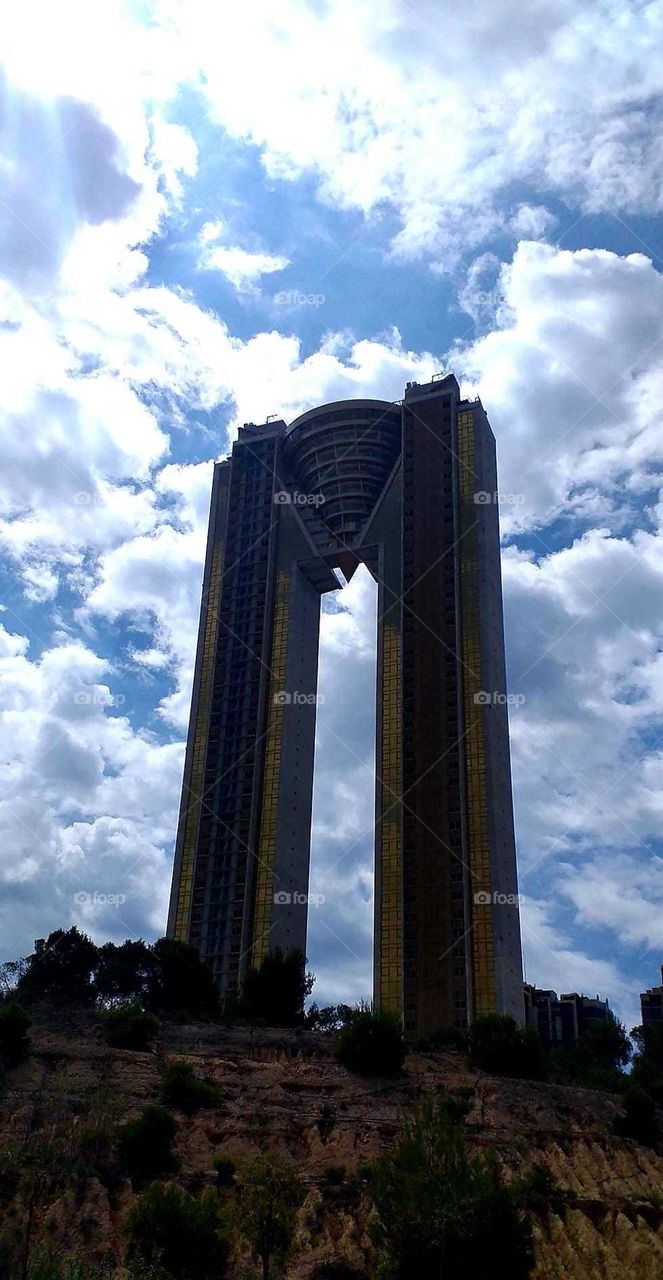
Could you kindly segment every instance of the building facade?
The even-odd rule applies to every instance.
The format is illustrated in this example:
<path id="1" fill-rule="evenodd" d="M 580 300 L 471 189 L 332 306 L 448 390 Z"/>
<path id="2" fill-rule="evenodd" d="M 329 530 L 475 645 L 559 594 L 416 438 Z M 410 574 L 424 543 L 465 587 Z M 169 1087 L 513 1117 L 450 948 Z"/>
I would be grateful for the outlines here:
<path id="1" fill-rule="evenodd" d="M 601 999 L 598 995 L 594 998 L 575 993 L 566 993 L 559 996 L 554 990 L 539 989 L 529 984 L 524 984 L 526 1025 L 534 1027 L 544 1049 L 570 1049 L 593 1023 L 607 1021 L 611 1016 L 608 1001 Z"/>
<path id="2" fill-rule="evenodd" d="M 481 402 L 463 400 L 451 374 L 424 385 L 408 384 L 402 403 L 351 399 L 309 410 L 288 426 L 280 420 L 241 428 L 230 458 L 215 466 L 197 657 L 168 927 L 170 936 L 194 943 L 215 973 L 223 996 L 235 994 L 249 965 L 257 965 L 270 948 L 306 947 L 320 600 L 364 563 L 378 583 L 375 838 L 374 999 L 400 1015 L 408 1033 L 467 1023 L 476 1015 L 496 1010 L 524 1018 L 504 650 L 495 441 Z"/>
<path id="3" fill-rule="evenodd" d="M 663 1021 L 663 985 L 646 990 L 640 994 L 642 1025 L 649 1025 L 653 1023 Z M 663 984 L 663 965 L 661 968 L 661 980 Z"/>

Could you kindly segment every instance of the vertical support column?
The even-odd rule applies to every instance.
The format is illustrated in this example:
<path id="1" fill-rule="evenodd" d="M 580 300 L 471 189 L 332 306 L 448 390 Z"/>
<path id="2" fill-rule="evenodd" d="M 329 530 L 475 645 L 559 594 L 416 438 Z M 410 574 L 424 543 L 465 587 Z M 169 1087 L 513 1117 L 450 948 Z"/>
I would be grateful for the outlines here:
<path id="1" fill-rule="evenodd" d="M 470 406 L 459 411 L 457 432 L 459 467 L 461 534 L 460 558 L 465 771 L 466 789 L 467 855 L 470 870 L 472 979 L 473 1011 L 475 1017 L 495 1011 L 495 999 L 492 886 L 483 708 L 482 663 L 479 550 L 477 529 L 479 508 L 474 496 L 481 488 L 477 472 L 474 412 Z"/>
<path id="2" fill-rule="evenodd" d="M 284 709 L 282 694 L 285 688 L 286 678 L 288 595 L 288 573 L 282 571 L 278 574 L 271 646 L 269 697 L 267 712 L 267 732 L 264 756 L 260 829 L 257 850 L 257 867 L 255 881 L 255 900 L 252 931 L 251 966 L 258 967 L 269 950 L 273 919 L 278 808 Z"/>
<path id="3" fill-rule="evenodd" d="M 224 462 L 215 465 L 210 506 L 210 516 L 204 573 L 197 649 L 195 665 L 190 719 L 167 930 L 167 935 L 180 941 L 188 941 L 196 857 L 204 783 L 208 728 L 215 668 L 215 658 L 230 474 L 230 463 Z"/>
<path id="4" fill-rule="evenodd" d="M 377 711 L 376 737 L 376 859 L 375 962 L 375 999 L 379 1006 L 401 1015 L 403 1005 L 402 946 L 403 914 L 402 894 L 401 779 L 401 706 L 402 682 L 400 629 L 394 619 L 384 618 L 384 589 L 381 585 L 379 594 Z"/>

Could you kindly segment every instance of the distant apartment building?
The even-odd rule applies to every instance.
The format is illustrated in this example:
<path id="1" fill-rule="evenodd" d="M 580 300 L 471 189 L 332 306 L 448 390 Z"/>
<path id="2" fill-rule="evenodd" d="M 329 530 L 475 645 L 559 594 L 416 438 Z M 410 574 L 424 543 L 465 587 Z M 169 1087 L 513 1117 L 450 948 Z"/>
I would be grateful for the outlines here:
<path id="1" fill-rule="evenodd" d="M 654 1023 L 663 1021 L 663 985 L 646 990 L 640 994 L 642 1021 L 642 1025 L 649 1025 Z M 663 966 L 661 966 L 661 978 L 663 984 Z"/>
<path id="2" fill-rule="evenodd" d="M 558 995 L 554 990 L 540 989 L 526 983 L 524 987 L 526 1024 L 535 1028 L 544 1049 L 568 1049 L 574 1044 L 592 1023 L 607 1020 L 610 1014 L 608 1001 L 573 993 Z"/>

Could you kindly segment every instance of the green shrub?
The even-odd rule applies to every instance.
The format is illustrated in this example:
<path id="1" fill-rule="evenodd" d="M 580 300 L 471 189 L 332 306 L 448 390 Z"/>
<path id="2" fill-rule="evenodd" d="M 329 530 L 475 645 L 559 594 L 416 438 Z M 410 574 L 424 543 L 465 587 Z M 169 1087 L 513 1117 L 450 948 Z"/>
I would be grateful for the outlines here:
<path id="1" fill-rule="evenodd" d="M 237 1219 L 240 1233 L 248 1242 L 255 1257 L 261 1260 L 264 1280 L 268 1280 L 271 1260 L 284 1261 L 288 1253 L 294 1232 L 296 1213 L 304 1198 L 304 1186 L 295 1170 L 270 1157 L 259 1156 L 242 1170 L 237 1179 Z"/>
<path id="2" fill-rule="evenodd" d="M 127 1227 L 129 1265 L 141 1262 L 144 1266 L 161 1268 L 173 1280 L 218 1280 L 226 1274 L 229 1252 L 228 1240 L 222 1218 L 219 1198 L 209 1189 L 196 1198 L 174 1184 L 165 1187 L 157 1183 L 146 1189 L 130 1212 Z"/>
<path id="3" fill-rule="evenodd" d="M 477 1018 L 471 1025 L 468 1035 L 468 1046 L 471 1063 L 485 1071 L 497 1075 L 527 1079 L 542 1079 L 544 1074 L 544 1061 L 543 1052 L 534 1029 L 520 1027 L 510 1015 L 489 1014 Z"/>
<path id="4" fill-rule="evenodd" d="M 511 1189 L 518 1202 L 526 1209 L 560 1211 L 571 1197 L 569 1193 L 564 1191 L 556 1181 L 547 1166 L 541 1162 L 534 1162 L 524 1175 L 512 1182 Z"/>
<path id="5" fill-rule="evenodd" d="M 279 948 L 273 948 L 263 959 L 259 968 L 249 970 L 244 981 L 238 1013 L 246 1020 L 272 1026 L 289 1027 L 304 1024 L 304 1003 L 314 984 L 314 976 L 306 971 L 306 958 L 298 948 L 284 952 Z"/>
<path id="6" fill-rule="evenodd" d="M 26 1059 L 30 1052 L 30 1041 L 28 1033 L 32 1021 L 26 1011 L 19 1003 L 11 1002 L 0 1006 L 0 1056 L 7 1066 L 13 1066 Z"/>
<path id="7" fill-rule="evenodd" d="M 183 1060 L 172 1060 L 166 1064 L 163 1075 L 160 1098 L 164 1105 L 174 1107 L 189 1115 L 197 1110 L 216 1106 L 218 1102 L 218 1091 L 215 1084 L 210 1080 L 197 1078 L 191 1064 Z"/>
<path id="8" fill-rule="evenodd" d="M 322 1177 L 322 1182 L 329 1186 L 340 1186 L 345 1181 L 346 1173 L 345 1166 L 339 1165 L 329 1165 L 323 1170 Z"/>
<path id="9" fill-rule="evenodd" d="M 113 1009 L 104 1014 L 106 1041 L 112 1047 L 136 1051 L 149 1051 L 160 1026 L 158 1019 L 152 1014 L 143 1010 L 136 1002 L 130 1002 Z"/>
<path id="10" fill-rule="evenodd" d="M 216 1175 L 216 1184 L 218 1189 L 226 1189 L 234 1185 L 236 1170 L 237 1168 L 235 1163 L 232 1159 L 225 1157 L 218 1157 L 213 1160 L 213 1165 Z"/>
<path id="11" fill-rule="evenodd" d="M 26 1275 L 26 1280 L 111 1280 L 113 1267 L 87 1263 L 83 1261 L 63 1257 L 61 1253 L 53 1251 L 47 1247 L 39 1246 L 28 1260 Z M 17 1269 L 16 1274 L 20 1274 Z"/>
<path id="12" fill-rule="evenodd" d="M 624 1114 L 615 1118 L 613 1125 L 614 1132 L 620 1136 L 631 1138 L 643 1145 L 655 1146 L 659 1136 L 659 1130 L 655 1103 L 651 1096 L 639 1085 L 635 1084 L 628 1087 L 623 1097 Z"/>
<path id="13" fill-rule="evenodd" d="M 372 1233 L 378 1252 L 382 1275 L 393 1280 L 408 1280 L 412 1277 L 442 1277 L 446 1280 L 521 1280 L 530 1275 L 532 1264 L 531 1232 L 513 1192 L 504 1184 L 495 1158 L 470 1158 L 465 1151 L 463 1129 L 443 1101 L 432 1101 L 417 1109 L 407 1122 L 392 1151 L 377 1161 L 369 1185 L 378 1215 Z"/>
<path id="14" fill-rule="evenodd" d="M 158 1106 L 148 1106 L 137 1119 L 126 1123 L 119 1129 L 117 1149 L 118 1159 L 123 1169 L 137 1182 L 155 1178 L 173 1171 L 179 1166 L 171 1147 L 177 1131 L 177 1123 L 167 1110 Z"/>
<path id="15" fill-rule="evenodd" d="M 335 1126 L 336 1120 L 336 1110 L 328 1103 L 323 1101 L 316 1123 L 317 1128 L 322 1142 L 326 1143 L 332 1132 Z"/>
<path id="16" fill-rule="evenodd" d="M 335 1058 L 350 1071 L 367 1076 L 392 1076 L 400 1074 L 405 1057 L 406 1049 L 399 1017 L 385 1010 L 362 1004 L 355 1009 L 339 1034 Z"/>

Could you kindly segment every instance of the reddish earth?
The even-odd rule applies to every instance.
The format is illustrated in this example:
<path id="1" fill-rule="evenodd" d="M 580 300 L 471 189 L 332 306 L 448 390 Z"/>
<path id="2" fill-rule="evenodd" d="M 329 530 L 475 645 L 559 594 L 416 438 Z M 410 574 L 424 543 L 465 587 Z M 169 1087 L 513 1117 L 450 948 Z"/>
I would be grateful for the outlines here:
<path id="1" fill-rule="evenodd" d="M 195 1026 L 168 1026 L 151 1055 L 107 1048 L 93 1020 L 75 1018 L 33 1030 L 34 1051 L 28 1062 L 9 1073 L 1 1104 L 0 1153 L 5 1170 L 18 1153 L 32 1147 L 63 1151 L 63 1167 L 75 1152 L 79 1134 L 92 1123 L 106 1130 L 138 1114 L 147 1103 L 157 1101 L 164 1057 L 183 1057 L 218 1084 L 220 1105 L 189 1118 L 178 1113 L 179 1182 L 193 1188 L 214 1181 L 213 1160 L 229 1155 L 239 1165 L 263 1150 L 295 1162 L 309 1189 L 299 1217 L 295 1248 L 284 1275 L 303 1280 L 324 1259 L 342 1259 L 371 1275 L 371 1251 L 366 1229 L 371 1204 L 356 1172 L 390 1144 L 406 1112 L 425 1095 L 463 1087 L 474 1089 L 474 1103 L 465 1125 L 469 1145 L 495 1149 L 508 1173 L 522 1173 L 534 1160 L 546 1163 L 560 1186 L 576 1198 L 562 1211 L 535 1215 L 536 1280 L 663 1280 L 663 1154 L 610 1134 L 619 1101 L 604 1093 L 482 1076 L 468 1068 L 461 1054 L 409 1055 L 405 1077 L 397 1081 L 356 1079 L 335 1063 L 330 1041 L 310 1033 L 258 1031 Z M 52 1180 L 39 1195 L 33 1214 L 33 1237 L 74 1256 L 114 1263 L 117 1280 L 123 1276 L 123 1227 L 134 1196 L 129 1182 L 79 1176 Z M 5 1178 L 0 1165 L 1 1231 L 17 1244 L 24 1237 L 27 1218 L 26 1194 Z M 338 1186 L 327 1186 L 323 1177 L 328 1166 L 344 1166 L 346 1179 Z M 256 1275 L 247 1258 L 235 1260 L 235 1277 Z"/>

